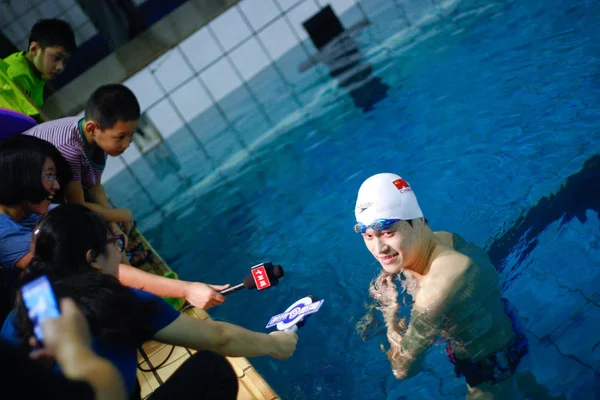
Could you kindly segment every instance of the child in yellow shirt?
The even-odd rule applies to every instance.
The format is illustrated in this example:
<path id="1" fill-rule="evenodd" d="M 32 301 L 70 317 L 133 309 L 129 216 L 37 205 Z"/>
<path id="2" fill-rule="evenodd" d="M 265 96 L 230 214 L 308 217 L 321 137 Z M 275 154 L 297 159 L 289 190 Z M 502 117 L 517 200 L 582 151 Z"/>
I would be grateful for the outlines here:
<path id="1" fill-rule="evenodd" d="M 37 22 L 32 28 L 29 39 L 29 47 L 27 51 L 14 53 L 5 58 L 3 62 L 5 74 L 27 95 L 35 107 L 41 109 L 44 102 L 44 89 L 46 81 L 54 79 L 63 71 L 68 61 L 76 49 L 76 45 L 74 33 L 67 22 L 57 19 L 44 19 Z M 39 114 L 34 116 L 30 107 L 15 110 L 39 118 Z"/>

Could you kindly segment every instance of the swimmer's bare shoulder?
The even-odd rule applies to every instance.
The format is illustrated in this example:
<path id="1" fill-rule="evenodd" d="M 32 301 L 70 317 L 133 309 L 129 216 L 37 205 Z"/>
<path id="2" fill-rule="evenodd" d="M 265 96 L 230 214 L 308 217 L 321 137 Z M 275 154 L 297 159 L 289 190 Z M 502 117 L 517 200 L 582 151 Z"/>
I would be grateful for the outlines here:
<path id="1" fill-rule="evenodd" d="M 460 248 L 461 249 L 468 246 L 472 246 L 472 244 L 468 242 L 461 236 L 459 234 L 445 231 L 435 231 L 434 235 L 439 243 L 456 251 L 461 252 Z"/>
<path id="2" fill-rule="evenodd" d="M 461 290 L 466 284 L 466 277 L 471 268 L 476 268 L 476 265 L 471 258 L 450 248 L 447 248 L 437 255 L 431 265 L 429 272 L 423 281 L 422 286 L 415 300 L 415 307 L 421 307 L 430 309 L 433 307 L 444 309 L 448 306 L 455 294 Z"/>

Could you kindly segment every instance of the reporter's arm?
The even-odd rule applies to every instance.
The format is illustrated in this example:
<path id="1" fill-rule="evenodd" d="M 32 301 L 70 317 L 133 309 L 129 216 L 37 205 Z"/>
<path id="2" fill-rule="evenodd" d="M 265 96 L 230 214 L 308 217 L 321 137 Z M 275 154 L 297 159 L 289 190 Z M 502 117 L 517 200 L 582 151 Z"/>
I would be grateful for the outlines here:
<path id="1" fill-rule="evenodd" d="M 269 355 L 281 359 L 287 359 L 294 353 L 298 337 L 295 333 L 287 332 L 274 332 L 270 334 L 259 333 L 225 322 L 198 319 L 182 314 L 173 322 L 156 333 L 154 339 L 162 342 L 200 350 L 211 350 L 228 357 L 253 357 Z"/>
<path id="2" fill-rule="evenodd" d="M 224 302 L 225 297 L 216 291 L 228 288 L 228 285 L 218 285 L 214 286 L 198 282 L 192 282 L 167 278 L 146 272 L 126 264 L 119 264 L 118 277 L 121 283 L 129 287 L 146 291 L 161 297 L 181 298 L 185 299 L 193 305 L 202 309 L 206 309 Z"/>

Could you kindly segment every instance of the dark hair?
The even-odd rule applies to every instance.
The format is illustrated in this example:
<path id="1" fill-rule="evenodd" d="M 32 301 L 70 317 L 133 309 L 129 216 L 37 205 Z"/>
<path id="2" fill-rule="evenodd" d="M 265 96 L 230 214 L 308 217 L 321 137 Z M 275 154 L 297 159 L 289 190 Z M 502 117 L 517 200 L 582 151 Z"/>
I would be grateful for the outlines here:
<path id="1" fill-rule="evenodd" d="M 137 121 L 140 117 L 140 107 L 136 97 L 130 89 L 121 84 L 107 84 L 101 86 L 94 91 L 86 103 L 85 112 L 85 119 L 88 121 L 94 121 L 99 125 L 100 129 L 107 129 L 112 127 L 119 121 Z"/>
<path id="2" fill-rule="evenodd" d="M 141 343 L 150 339 L 154 336 L 155 330 L 152 325 L 152 317 L 157 311 L 157 306 L 155 302 L 142 300 L 130 289 L 122 285 L 115 277 L 98 272 L 89 267 L 87 271 L 80 271 L 74 274 L 61 276 L 56 274 L 57 266 L 34 257 L 20 281 L 21 286 L 45 274 L 50 281 L 58 302 L 62 299 L 68 297 L 73 299 L 79 307 L 89 323 L 92 335 L 108 342 L 114 343 L 125 346 L 137 346 Z M 26 345 L 27 339 L 33 335 L 33 327 L 25 307 L 19 295 L 16 304 L 17 322 L 17 330 L 22 345 Z"/>
<path id="3" fill-rule="evenodd" d="M 108 231 L 105 220 L 98 214 L 82 205 L 76 204 L 63 204 L 51 210 L 40 220 L 34 233 L 34 255 L 37 259 L 53 264 L 56 269 L 55 273 L 62 276 L 89 270 L 91 268 L 87 261 L 86 256 L 88 250 L 92 250 L 92 259 L 106 251 L 106 242 Z"/>
<path id="4" fill-rule="evenodd" d="M 74 53 L 76 49 L 76 43 L 73 31 L 68 23 L 59 19 L 41 19 L 32 28 L 29 38 L 29 45 L 33 42 L 38 42 L 42 48 L 61 46 L 70 54 Z"/>
<path id="5" fill-rule="evenodd" d="M 34 255 L 23 281 L 26 282 L 42 275 L 47 275 L 53 285 L 57 298 L 70 297 L 78 304 L 87 318 L 94 335 L 123 344 L 139 344 L 139 339 L 148 340 L 154 335 L 151 324 L 152 316 L 156 314 L 157 306 L 153 301 L 145 302 L 140 300 L 132 290 L 120 284 L 115 277 L 103 274 L 92 267 L 86 260 L 86 252 L 92 249 L 92 258 L 106 251 L 108 231 L 105 221 L 100 215 L 82 205 L 74 204 L 63 204 L 50 211 L 40 220 L 34 233 Z M 27 324 L 25 311 L 21 309 L 20 326 L 24 328 L 22 338 L 31 334 L 31 327 Z"/>
<path id="6" fill-rule="evenodd" d="M 44 163 L 47 157 L 54 161 L 60 181 L 63 185 L 71 181 L 72 172 L 69 165 L 59 152 L 51 143 L 35 137 L 23 135 L 15 135 L 0 142 L 0 204 L 7 205 L 15 205 L 27 201 L 38 203 L 44 200 L 48 195 L 48 191 L 44 188 L 41 177 Z M 60 200 L 63 187 L 55 197 Z"/>

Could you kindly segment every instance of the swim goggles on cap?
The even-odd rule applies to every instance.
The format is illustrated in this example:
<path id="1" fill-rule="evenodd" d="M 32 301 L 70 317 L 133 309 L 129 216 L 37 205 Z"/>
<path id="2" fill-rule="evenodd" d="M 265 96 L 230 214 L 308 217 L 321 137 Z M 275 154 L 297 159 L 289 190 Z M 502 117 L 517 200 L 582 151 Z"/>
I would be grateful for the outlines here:
<path id="1" fill-rule="evenodd" d="M 358 221 L 354 227 L 354 232 L 363 234 L 367 229 L 372 229 L 376 231 L 380 231 L 388 228 L 395 223 L 401 220 L 399 219 L 376 219 L 368 226 L 363 224 Z"/>

